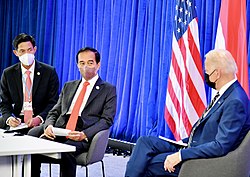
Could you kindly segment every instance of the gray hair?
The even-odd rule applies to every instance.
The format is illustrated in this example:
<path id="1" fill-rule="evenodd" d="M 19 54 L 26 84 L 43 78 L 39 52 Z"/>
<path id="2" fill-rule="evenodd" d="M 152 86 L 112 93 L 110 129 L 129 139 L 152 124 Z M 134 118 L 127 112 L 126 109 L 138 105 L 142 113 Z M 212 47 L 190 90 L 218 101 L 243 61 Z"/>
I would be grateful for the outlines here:
<path id="1" fill-rule="evenodd" d="M 214 68 L 215 69 L 219 68 L 223 70 L 226 73 L 231 73 L 236 74 L 238 70 L 236 63 L 233 57 L 230 52 L 224 49 L 214 49 L 216 50 L 212 50 L 205 55 L 206 58 L 209 58 Z"/>

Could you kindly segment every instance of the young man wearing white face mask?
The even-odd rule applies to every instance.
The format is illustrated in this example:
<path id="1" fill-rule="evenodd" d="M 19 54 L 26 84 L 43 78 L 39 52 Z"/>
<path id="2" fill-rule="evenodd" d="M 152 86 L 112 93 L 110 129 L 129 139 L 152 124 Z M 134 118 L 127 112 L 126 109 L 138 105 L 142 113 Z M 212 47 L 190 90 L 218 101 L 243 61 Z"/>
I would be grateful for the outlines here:
<path id="1" fill-rule="evenodd" d="M 4 70 L 1 78 L 0 89 L 0 112 L 2 113 L 2 117 L 0 120 L 0 128 L 7 129 L 11 127 L 17 127 L 22 123 L 27 124 L 29 128 L 37 126 L 44 122 L 49 110 L 55 105 L 58 99 L 58 91 L 59 85 L 58 76 L 55 70 L 55 68 L 44 63 L 40 62 L 35 59 L 35 55 L 37 48 L 35 43 L 35 39 L 31 36 L 24 33 L 20 33 L 13 41 L 13 46 L 14 48 L 13 53 L 18 57 L 20 62 L 9 67 Z"/>

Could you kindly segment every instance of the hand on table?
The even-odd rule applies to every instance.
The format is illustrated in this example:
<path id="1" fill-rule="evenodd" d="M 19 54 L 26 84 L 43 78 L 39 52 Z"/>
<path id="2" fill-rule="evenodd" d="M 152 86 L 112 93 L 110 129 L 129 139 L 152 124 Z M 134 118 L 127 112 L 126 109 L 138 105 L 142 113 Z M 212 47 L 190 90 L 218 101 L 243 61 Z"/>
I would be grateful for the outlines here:
<path id="1" fill-rule="evenodd" d="M 32 128 L 30 127 L 34 127 L 40 125 L 41 121 L 41 119 L 37 116 L 33 118 L 28 120 L 26 123 L 28 126 L 28 127 Z"/>
<path id="2" fill-rule="evenodd" d="M 16 117 L 13 117 L 11 116 L 8 121 L 9 126 L 12 127 L 16 127 L 21 124 L 21 119 Z"/>
<path id="3" fill-rule="evenodd" d="M 48 139 L 54 140 L 56 136 L 55 135 L 52 130 L 53 126 L 51 125 L 49 125 L 45 130 L 44 132 L 40 137 L 46 136 Z"/>

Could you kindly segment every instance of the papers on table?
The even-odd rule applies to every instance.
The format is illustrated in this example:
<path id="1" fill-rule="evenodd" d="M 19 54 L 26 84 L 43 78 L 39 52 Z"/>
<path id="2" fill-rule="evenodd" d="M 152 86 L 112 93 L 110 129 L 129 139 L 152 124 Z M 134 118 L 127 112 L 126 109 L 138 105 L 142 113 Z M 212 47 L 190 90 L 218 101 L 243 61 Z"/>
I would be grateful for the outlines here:
<path id="1" fill-rule="evenodd" d="M 24 123 L 22 123 L 16 127 L 10 127 L 9 131 L 10 131 L 14 130 L 12 131 L 17 130 L 28 128 L 28 125 Z"/>
<path id="2" fill-rule="evenodd" d="M 175 144 L 180 146 L 187 147 L 187 143 L 183 143 L 182 141 L 178 141 L 178 142 L 167 138 L 162 136 L 159 136 L 159 138 L 171 143 Z"/>
<path id="3" fill-rule="evenodd" d="M 3 138 L 10 137 L 15 135 L 19 133 L 16 132 L 10 132 L 4 133 L 7 131 L 3 129 L 0 129 L 0 139 Z"/>
<path id="4" fill-rule="evenodd" d="M 10 129 L 5 131 L 4 133 L 18 132 L 22 132 L 23 129 L 25 129 L 29 128 L 27 124 L 23 123 L 22 123 L 16 127 L 10 127 Z"/>
<path id="5" fill-rule="evenodd" d="M 68 133 L 72 131 L 70 130 L 61 128 L 53 127 L 52 129 L 53 133 L 57 136 L 68 136 Z"/>
<path id="6" fill-rule="evenodd" d="M 10 137 L 14 136 L 18 134 L 17 132 L 10 132 L 4 133 L 6 132 L 0 132 L 0 139 L 3 138 Z"/>

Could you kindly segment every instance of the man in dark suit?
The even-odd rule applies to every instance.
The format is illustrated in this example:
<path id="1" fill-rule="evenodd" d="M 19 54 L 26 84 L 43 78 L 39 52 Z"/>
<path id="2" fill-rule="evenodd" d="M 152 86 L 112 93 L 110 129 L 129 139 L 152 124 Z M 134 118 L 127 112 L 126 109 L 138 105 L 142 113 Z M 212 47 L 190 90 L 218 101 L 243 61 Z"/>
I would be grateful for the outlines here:
<path id="1" fill-rule="evenodd" d="M 0 89 L 0 111 L 2 114 L 2 118 L 0 118 L 0 128 L 17 127 L 21 122 L 25 122 L 31 128 L 40 124 L 44 122 L 49 110 L 55 105 L 58 99 L 58 93 L 59 83 L 57 74 L 54 67 L 48 65 L 44 63 L 40 62 L 36 60 L 34 55 L 37 49 L 35 42 L 35 40 L 32 36 L 22 33 L 13 39 L 14 54 L 19 58 L 20 62 L 14 65 L 9 67 L 4 70 L 1 78 Z M 27 77 L 27 72 L 29 72 L 29 77 L 31 82 L 31 86 L 28 90 L 30 100 L 28 101 L 25 100 L 25 94 L 27 87 L 26 79 Z M 26 109 L 29 109 L 31 112 L 30 117 L 25 120 L 24 114 Z M 24 105 L 28 105 L 31 107 L 28 108 Z"/>
<path id="2" fill-rule="evenodd" d="M 81 153 L 88 151 L 92 139 L 97 132 L 107 129 L 113 124 L 113 120 L 116 112 L 116 101 L 117 99 L 115 86 L 103 81 L 99 76 L 97 72 L 100 67 L 100 55 L 97 50 L 89 47 L 80 49 L 76 56 L 76 60 L 78 68 L 82 76 L 81 80 L 72 81 L 65 84 L 56 104 L 49 113 L 47 118 L 43 126 L 38 127 L 30 132 L 29 135 L 38 136 L 42 133 L 42 137 L 48 139 L 67 144 L 72 145 L 76 147 L 76 152 L 72 153 L 63 153 L 61 163 L 61 177 L 76 177 L 76 162 L 75 157 Z M 32 176 L 36 177 L 40 175 L 39 167 L 43 157 L 38 157 L 32 156 Z M 54 136 L 53 127 L 64 128 L 72 130 L 67 137 Z M 74 111 L 81 93 L 84 87 L 85 83 L 88 83 L 83 101 L 81 101 L 80 108 L 78 111 Z M 74 129 L 69 128 L 69 122 L 75 112 L 77 117 L 76 121 L 76 125 Z"/>
<path id="3" fill-rule="evenodd" d="M 225 50 L 213 50 L 206 55 L 205 66 L 205 79 L 207 84 L 218 91 L 218 94 L 216 94 L 217 100 L 213 101 L 213 105 L 209 106 L 204 112 L 201 118 L 194 124 L 189 138 L 184 139 L 183 142 L 188 143 L 188 147 L 182 149 L 181 147 L 170 143 L 156 137 L 148 136 L 139 138 L 133 151 L 129 161 L 128 160 L 125 176 L 130 177 L 155 176 L 178 176 L 178 175 L 182 162 L 190 159 L 209 158 L 223 156 L 238 147 L 250 128 L 249 107 L 249 101 L 248 97 L 236 78 L 237 66 L 231 54 Z"/>

